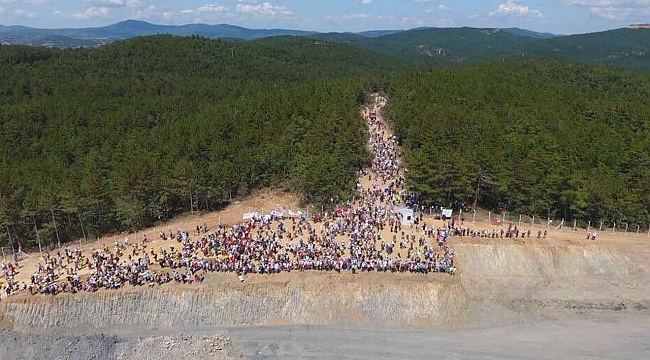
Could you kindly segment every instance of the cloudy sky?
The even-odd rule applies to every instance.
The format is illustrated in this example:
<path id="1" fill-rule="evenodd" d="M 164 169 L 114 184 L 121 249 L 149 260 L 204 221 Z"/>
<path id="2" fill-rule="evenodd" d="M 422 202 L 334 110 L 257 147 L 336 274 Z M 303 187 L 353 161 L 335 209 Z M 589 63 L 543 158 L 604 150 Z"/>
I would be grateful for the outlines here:
<path id="1" fill-rule="evenodd" d="M 403 29 L 423 26 L 442 27 L 470 26 L 475 27 L 518 27 L 561 34 L 580 33 L 622 27 L 639 22 L 650 22 L 650 0 L 267 0 L 47 0 L 0 0 L 0 25 L 22 25 L 46 28 L 101 26 L 128 19 L 140 19 L 155 23 L 173 24 L 200 23 L 216 24 L 225 23 L 257 28 L 268 27 L 326 31 L 358 31 L 376 29 Z"/>

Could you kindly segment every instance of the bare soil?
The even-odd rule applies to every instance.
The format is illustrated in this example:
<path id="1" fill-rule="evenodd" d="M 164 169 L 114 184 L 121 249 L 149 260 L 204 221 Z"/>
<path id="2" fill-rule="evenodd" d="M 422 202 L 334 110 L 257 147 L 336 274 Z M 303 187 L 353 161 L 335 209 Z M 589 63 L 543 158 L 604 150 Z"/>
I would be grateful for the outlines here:
<path id="1" fill-rule="evenodd" d="M 158 359 L 162 357 L 192 359 L 377 359 L 382 358 L 405 359 L 650 359 L 650 238 L 644 234 L 601 233 L 596 241 L 586 239 L 586 230 L 549 228 L 546 239 L 536 239 L 537 231 L 547 229 L 539 225 L 531 227 L 531 237 L 510 239 L 455 237 L 449 241 L 456 253 L 457 277 L 443 274 L 422 274 L 293 272 L 274 275 L 248 275 L 242 284 L 234 274 L 209 274 L 201 285 L 168 284 L 152 290 L 128 287 L 120 291 L 50 297 L 19 294 L 0 304 L 0 359 Z M 267 212 L 279 205 L 294 209 L 300 208 L 298 197 L 278 190 L 266 190 L 232 204 L 222 211 L 183 217 L 141 232 L 111 236 L 82 246 L 85 253 L 128 237 L 132 243 L 146 235 L 154 248 L 170 244 L 157 239 L 159 230 L 193 229 L 205 223 L 212 228 L 221 220 L 226 226 L 241 222 L 244 212 Z M 27 281 L 41 259 L 37 252 L 24 262 L 17 279 Z M 462 226 L 475 229 L 507 229 L 509 223 L 496 225 L 485 221 L 466 221 Z M 444 223 L 425 215 L 424 222 L 439 227 Z M 366 179 L 362 179 L 363 186 L 371 186 Z M 403 228 L 408 234 L 415 230 Z"/>

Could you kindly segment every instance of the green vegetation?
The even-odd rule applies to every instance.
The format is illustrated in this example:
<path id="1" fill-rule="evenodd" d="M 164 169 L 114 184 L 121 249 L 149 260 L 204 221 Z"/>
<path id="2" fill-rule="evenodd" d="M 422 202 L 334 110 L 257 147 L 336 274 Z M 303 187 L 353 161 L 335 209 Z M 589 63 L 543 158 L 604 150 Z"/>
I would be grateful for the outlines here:
<path id="1" fill-rule="evenodd" d="M 360 49 L 303 38 L 274 38 L 246 44 L 194 38 L 158 36 L 131 40 L 91 50 L 55 50 L 21 47 L 0 47 L 0 163 L 0 242 L 8 247 L 7 227 L 15 240 L 20 238 L 24 247 L 35 245 L 35 226 L 43 243 L 61 240 L 125 229 L 140 228 L 189 210 L 216 209 L 229 199 L 263 187 L 285 187 L 303 194 L 307 201 L 319 204 L 333 196 L 347 199 L 355 188 L 356 170 L 368 160 L 365 132 L 358 107 L 365 101 L 368 85 L 362 80 L 348 80 L 358 75 L 390 71 L 392 59 L 374 55 Z"/>
<path id="2" fill-rule="evenodd" d="M 338 34 L 335 43 L 315 38 L 278 37 L 248 42 L 158 36 L 138 38 L 93 49 L 62 50 L 0 45 L 0 226 L 0 246 L 9 246 L 8 232 L 25 247 L 36 244 L 35 227 L 43 243 L 143 227 L 191 210 L 213 210 L 221 207 L 232 197 L 241 197 L 263 187 L 283 187 L 301 194 L 306 201 L 319 205 L 334 197 L 345 199 L 353 195 L 357 168 L 368 161 L 365 130 L 358 111 L 370 89 L 384 88 L 392 99 L 387 110 L 406 149 L 409 183 L 429 204 L 472 203 L 479 188 L 478 204 L 484 207 L 545 216 L 650 224 L 650 190 L 650 79 L 612 69 L 547 61 L 511 60 L 494 64 L 432 70 L 402 69 L 413 64 L 444 64 L 474 48 L 473 59 L 493 59 L 486 47 L 506 58 L 518 51 L 498 39 L 521 39 L 527 44 L 544 42 L 548 48 L 573 48 L 586 37 L 526 38 L 507 33 L 459 29 L 445 40 L 449 50 L 431 63 L 434 46 L 418 48 L 429 56 L 414 55 L 407 51 L 432 34 L 431 28 L 360 40 L 358 35 Z M 610 33 L 621 51 L 647 34 L 639 30 L 617 39 L 623 30 Z M 604 45 L 594 41 L 594 47 L 584 47 L 572 57 L 595 58 Z M 624 58 L 628 67 L 643 69 L 647 58 Z M 341 41 L 364 41 L 363 47 L 394 55 L 382 55 Z M 388 46 L 366 45 L 375 40 Z"/>
<path id="3" fill-rule="evenodd" d="M 479 188 L 478 205 L 494 210 L 504 207 L 511 212 L 571 219 L 597 220 L 646 225 L 650 223 L 650 79 L 602 67 L 533 61 L 511 62 L 449 70 L 399 72 L 389 78 L 388 92 L 391 100 L 387 112 L 406 151 L 408 168 L 407 181 L 430 204 L 473 204 Z"/>
<path id="4" fill-rule="evenodd" d="M 318 34 L 313 37 L 355 45 L 379 53 L 401 56 L 422 64 L 445 66 L 523 57 L 528 58 L 546 58 L 600 65 L 606 65 L 646 72 L 650 71 L 650 30 L 621 29 L 597 33 L 547 38 L 549 34 L 537 34 L 533 36 L 528 32 L 509 29 L 446 28 L 439 29 L 425 28 L 405 31 L 374 38 L 368 38 L 353 34 Z"/>

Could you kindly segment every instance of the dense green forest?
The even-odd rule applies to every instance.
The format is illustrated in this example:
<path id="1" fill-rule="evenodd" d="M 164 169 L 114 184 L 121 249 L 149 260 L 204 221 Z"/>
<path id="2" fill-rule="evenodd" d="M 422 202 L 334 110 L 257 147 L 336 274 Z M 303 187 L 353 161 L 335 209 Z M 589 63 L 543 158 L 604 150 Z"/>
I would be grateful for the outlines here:
<path id="1" fill-rule="evenodd" d="M 478 188 L 478 204 L 488 209 L 499 209 L 533 215 L 572 219 L 649 225 L 650 216 L 650 79 L 603 67 L 536 61 L 512 61 L 465 68 L 399 72 L 388 78 L 386 86 L 391 101 L 386 111 L 407 154 L 408 182 L 423 198 L 427 204 L 449 205 L 474 204 Z"/>
<path id="2" fill-rule="evenodd" d="M 10 246 L 9 235 L 26 247 L 36 244 L 35 228 L 43 243 L 143 227 L 191 210 L 212 210 L 262 187 L 283 187 L 301 195 L 305 201 L 314 204 L 328 203 L 331 197 L 346 199 L 354 194 L 356 170 L 368 162 L 367 135 L 358 109 L 370 91 L 384 90 L 391 99 L 387 112 L 406 151 L 409 184 L 429 204 L 471 204 L 476 198 L 481 207 L 545 216 L 649 224 L 650 188 L 650 79 L 608 68 L 546 61 L 518 60 L 458 68 L 422 69 L 420 60 L 378 54 L 356 46 L 310 38 L 280 37 L 247 42 L 155 36 L 128 40 L 93 49 L 62 50 L 0 45 L 0 226 L 0 246 Z"/>
<path id="3" fill-rule="evenodd" d="M 342 45 L 301 38 L 272 38 L 246 44 L 207 39 L 160 36 L 130 40 L 91 50 L 56 50 L 9 46 L 0 47 L 0 177 L 0 242 L 8 246 L 8 231 L 14 239 L 22 239 L 24 248 L 34 244 L 36 227 L 43 243 L 54 241 L 59 236 L 62 240 L 119 230 L 140 228 L 183 212 L 217 208 L 231 197 L 243 196 L 260 187 L 285 187 L 302 194 L 307 201 L 318 204 L 333 196 L 348 198 L 354 189 L 357 168 L 368 160 L 365 131 L 358 107 L 364 102 L 369 84 L 354 76 L 391 71 L 393 59 Z"/>
<path id="4" fill-rule="evenodd" d="M 650 29 L 620 29 L 594 33 L 546 38 L 523 36 L 524 31 L 515 32 L 511 30 L 468 28 L 429 28 L 415 29 L 372 38 L 346 33 L 316 34 L 312 37 L 353 45 L 379 53 L 400 56 L 416 63 L 440 66 L 448 66 L 460 64 L 469 64 L 515 58 L 541 58 L 619 67 L 641 72 L 650 72 Z"/>

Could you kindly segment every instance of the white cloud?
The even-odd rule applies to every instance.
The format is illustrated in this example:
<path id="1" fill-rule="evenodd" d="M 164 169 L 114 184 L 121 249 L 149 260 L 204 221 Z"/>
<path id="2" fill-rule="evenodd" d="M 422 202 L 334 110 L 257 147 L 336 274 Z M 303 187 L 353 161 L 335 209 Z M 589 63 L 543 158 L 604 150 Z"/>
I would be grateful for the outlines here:
<path id="1" fill-rule="evenodd" d="M 629 18 L 650 16 L 650 0 L 562 0 L 569 4 L 589 8 L 590 13 L 598 17 L 608 20 L 624 20 Z"/>
<path id="2" fill-rule="evenodd" d="M 604 7 L 594 7 L 590 9 L 591 13 L 596 16 L 608 20 L 623 20 L 627 18 L 632 14 L 633 10 L 628 8 Z"/>
<path id="3" fill-rule="evenodd" d="M 507 0 L 507 2 L 500 4 L 496 11 L 488 13 L 490 17 L 502 16 L 505 17 L 519 17 L 540 18 L 544 18 L 545 16 L 541 11 L 529 8 L 528 6 L 524 6 L 519 0 Z"/>
<path id="4" fill-rule="evenodd" d="M 126 0 L 125 2 L 128 7 L 145 7 L 146 5 L 145 3 L 139 0 Z"/>
<path id="5" fill-rule="evenodd" d="M 87 19 L 99 17 L 108 17 L 110 11 L 108 7 L 99 7 L 93 6 L 95 7 L 90 7 L 86 9 L 83 13 L 75 13 L 71 15 L 73 17 L 79 19 Z"/>
<path id="6" fill-rule="evenodd" d="M 53 1 L 51 0 L 22 0 L 26 3 L 32 5 L 42 5 L 49 4 Z"/>
<path id="7" fill-rule="evenodd" d="M 444 11 L 448 10 L 448 7 L 444 5 L 440 4 L 442 5 L 440 5 L 434 9 L 428 9 L 424 12 L 429 13 L 435 13 Z"/>
<path id="8" fill-rule="evenodd" d="M 172 20 L 174 12 L 168 11 L 158 11 L 154 5 L 150 5 L 138 0 L 84 0 L 84 3 L 91 6 L 87 7 L 85 11 L 76 13 L 70 13 L 58 9 L 52 12 L 53 16 L 61 18 L 89 19 L 94 18 L 115 18 L 116 16 L 111 9 L 127 9 L 129 12 L 124 19 L 128 18 L 133 19 L 155 19 Z"/>
<path id="9" fill-rule="evenodd" d="M 383 18 L 380 16 L 378 16 L 365 13 L 356 13 L 354 14 L 332 15 L 325 16 L 325 19 L 329 21 L 342 22 L 363 19 L 373 19 L 380 20 Z"/>
<path id="10" fill-rule="evenodd" d="M 368 4 L 372 4 L 373 2 L 373 0 L 362 0 L 361 3 L 365 5 Z"/>
<path id="11" fill-rule="evenodd" d="M 97 7 L 123 7 L 127 5 L 125 1 L 123 0 L 87 0 L 86 3 L 90 5 L 92 8 L 92 6 Z"/>
<path id="12" fill-rule="evenodd" d="M 149 6 L 142 8 L 138 8 L 135 13 L 135 18 L 138 19 L 150 19 L 153 17 L 157 17 L 158 13 L 156 12 L 155 7 L 154 5 L 149 5 Z"/>
<path id="13" fill-rule="evenodd" d="M 650 0 L 563 0 L 564 2 L 575 5 L 579 5 L 591 7 L 610 7 L 627 8 L 625 7 L 637 8 L 650 7 Z"/>
<path id="14" fill-rule="evenodd" d="M 37 13 L 36 13 L 32 11 L 28 11 L 20 9 L 16 9 L 14 12 L 16 15 L 24 17 L 33 18 L 34 18 L 38 16 Z"/>
<path id="15" fill-rule="evenodd" d="M 294 14 L 291 10 L 283 6 L 275 6 L 268 2 L 260 3 L 245 3 L 241 0 L 236 0 L 240 3 L 237 4 L 236 11 L 241 14 L 263 16 L 273 17 L 277 15 L 289 16 L 293 16 Z"/>
<path id="16" fill-rule="evenodd" d="M 379 15 L 367 13 L 355 13 L 352 14 L 328 15 L 324 17 L 324 20 L 331 23 L 354 23 L 358 25 L 359 23 L 370 24 L 381 24 L 381 26 L 397 27 L 404 28 L 410 28 L 429 25 L 432 20 L 435 26 L 442 25 L 449 23 L 448 19 L 425 20 L 416 16 L 410 17 L 401 17 L 393 15 Z"/>
<path id="17" fill-rule="evenodd" d="M 414 0 L 415 3 L 427 3 L 433 1 L 431 0 Z"/>
<path id="18" fill-rule="evenodd" d="M 6 9 L 4 7 L 0 6 L 0 15 L 3 15 L 6 11 Z"/>
<path id="19" fill-rule="evenodd" d="M 202 14 L 219 13 L 228 12 L 229 10 L 227 7 L 222 5 L 207 4 L 194 9 L 189 9 L 180 11 L 181 14 Z"/>

